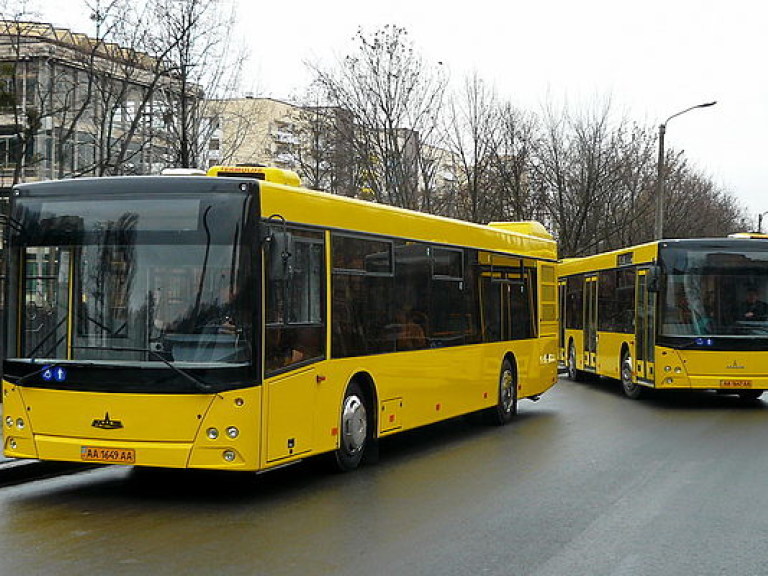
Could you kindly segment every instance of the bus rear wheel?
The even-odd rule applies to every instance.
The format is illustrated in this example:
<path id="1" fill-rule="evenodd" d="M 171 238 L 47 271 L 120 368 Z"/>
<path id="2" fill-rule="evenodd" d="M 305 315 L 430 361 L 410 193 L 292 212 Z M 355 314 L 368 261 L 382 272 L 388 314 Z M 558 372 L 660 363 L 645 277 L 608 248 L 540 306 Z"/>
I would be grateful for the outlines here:
<path id="1" fill-rule="evenodd" d="M 486 420 L 491 424 L 500 426 L 509 423 L 513 418 L 517 412 L 517 379 L 515 371 L 510 360 L 505 359 L 502 364 L 499 380 L 497 404 L 486 411 Z"/>
<path id="2" fill-rule="evenodd" d="M 633 381 L 633 362 L 631 356 L 627 351 L 622 356 L 620 370 L 621 382 L 623 391 L 626 396 L 632 399 L 638 399 L 644 394 L 644 388 Z"/>
<path id="3" fill-rule="evenodd" d="M 333 455 L 336 469 L 342 472 L 352 471 L 358 467 L 362 459 L 369 439 L 368 412 L 365 396 L 357 382 L 351 382 L 348 386 L 341 406 L 339 446 Z"/>

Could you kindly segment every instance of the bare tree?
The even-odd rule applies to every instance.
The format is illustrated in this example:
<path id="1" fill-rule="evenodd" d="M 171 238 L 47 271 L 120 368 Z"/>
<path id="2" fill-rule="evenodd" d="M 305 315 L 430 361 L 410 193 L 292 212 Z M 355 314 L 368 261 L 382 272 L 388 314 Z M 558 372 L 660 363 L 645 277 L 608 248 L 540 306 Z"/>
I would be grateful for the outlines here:
<path id="1" fill-rule="evenodd" d="M 459 165 L 459 177 L 457 211 L 456 216 L 475 222 L 487 221 L 500 212 L 491 172 L 492 158 L 492 147 L 497 139 L 498 121 L 498 111 L 495 93 L 475 74 L 465 79 L 463 90 L 449 105 L 448 125 L 447 132 L 450 151 L 454 154 Z"/>
<path id="2" fill-rule="evenodd" d="M 425 65 L 409 40 L 405 29 L 394 26 L 386 26 L 368 37 L 361 29 L 357 32 L 358 51 L 344 59 L 336 70 L 325 70 L 314 65 L 316 80 L 323 89 L 329 105 L 348 110 L 352 120 L 344 137 L 349 142 L 360 165 L 364 195 L 367 190 L 376 201 L 419 209 L 423 203 L 419 191 L 419 156 L 422 142 L 430 143 L 437 129 L 437 116 L 445 89 L 446 81 L 438 66 L 432 67 Z"/>
<path id="3" fill-rule="evenodd" d="M 534 115 L 521 111 L 507 102 L 499 105 L 496 137 L 491 149 L 492 155 L 491 163 L 493 178 L 498 188 L 499 202 L 498 212 L 495 217 L 501 220 L 527 220 L 538 219 L 550 221 L 544 209 L 543 200 L 531 184 L 531 176 L 533 157 L 539 139 L 538 122 Z"/>
<path id="4" fill-rule="evenodd" d="M 646 188 L 650 183 L 648 162 L 651 156 L 648 133 L 633 128 L 626 119 L 612 120 L 610 101 L 573 116 L 566 110 L 557 115 L 551 106 L 545 110 L 543 135 L 539 143 L 534 164 L 535 185 L 546 204 L 563 256 L 584 255 L 615 248 L 634 236 L 632 223 L 644 217 L 650 206 L 647 200 Z"/>
<path id="5" fill-rule="evenodd" d="M 231 34 L 235 20 L 234 8 L 227 10 L 227 4 L 222 0 L 157 0 L 151 4 L 155 23 L 153 29 L 153 53 L 162 55 L 168 71 L 174 76 L 174 82 L 164 86 L 167 108 L 164 112 L 166 128 L 171 134 L 173 161 L 178 167 L 203 167 L 207 160 L 205 152 L 211 136 L 217 129 L 216 101 L 230 96 L 237 88 L 245 55 L 244 50 L 235 48 Z"/>
<path id="6" fill-rule="evenodd" d="M 673 150 L 667 155 L 666 182 L 667 196 L 665 226 L 665 236 L 671 238 L 700 237 L 722 237 L 734 232 L 748 230 L 747 217 L 744 209 L 738 202 L 733 195 L 715 185 L 711 178 L 692 167 L 682 155 Z"/>

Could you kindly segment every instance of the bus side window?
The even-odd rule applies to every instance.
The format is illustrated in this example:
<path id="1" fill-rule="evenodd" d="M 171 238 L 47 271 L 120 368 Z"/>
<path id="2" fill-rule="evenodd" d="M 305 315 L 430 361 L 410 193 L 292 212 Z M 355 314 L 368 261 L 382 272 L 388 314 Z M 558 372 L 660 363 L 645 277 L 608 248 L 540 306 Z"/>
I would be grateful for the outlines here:
<path id="1" fill-rule="evenodd" d="M 265 371 L 269 373 L 293 365 L 323 358 L 325 354 L 325 270 L 324 244 L 322 234 L 294 230 L 291 234 L 291 254 L 286 258 L 281 250 L 268 250 L 266 256 L 266 306 Z M 276 258 L 285 259 L 287 262 L 274 263 Z"/>

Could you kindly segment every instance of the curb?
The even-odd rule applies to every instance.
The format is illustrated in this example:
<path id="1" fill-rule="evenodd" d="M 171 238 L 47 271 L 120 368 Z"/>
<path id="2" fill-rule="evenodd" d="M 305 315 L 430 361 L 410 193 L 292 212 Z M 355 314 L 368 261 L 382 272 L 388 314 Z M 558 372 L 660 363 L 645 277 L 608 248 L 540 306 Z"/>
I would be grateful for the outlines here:
<path id="1" fill-rule="evenodd" d="M 8 460 L 0 461 L 0 486 L 8 486 L 30 481 L 79 472 L 93 467 L 92 465 L 72 462 L 49 461 L 45 461 L 30 459 L 12 459 Z"/>

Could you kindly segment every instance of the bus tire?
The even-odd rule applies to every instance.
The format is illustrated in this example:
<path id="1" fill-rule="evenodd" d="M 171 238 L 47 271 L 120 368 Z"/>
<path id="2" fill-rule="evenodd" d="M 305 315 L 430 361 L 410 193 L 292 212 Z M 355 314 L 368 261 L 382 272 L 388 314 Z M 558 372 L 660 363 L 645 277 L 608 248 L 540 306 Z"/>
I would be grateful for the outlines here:
<path id="1" fill-rule="evenodd" d="M 633 381 L 633 361 L 631 356 L 626 349 L 621 356 L 620 373 L 620 378 L 623 392 L 628 398 L 637 399 L 641 397 L 645 391 L 642 386 Z"/>
<path id="2" fill-rule="evenodd" d="M 497 404 L 485 412 L 486 418 L 489 424 L 500 426 L 507 424 L 513 419 L 517 412 L 517 377 L 515 369 L 509 359 L 505 359 L 502 364 L 499 380 L 497 399 Z"/>
<path id="3" fill-rule="evenodd" d="M 339 446 L 333 454 L 333 460 L 337 471 L 344 472 L 352 471 L 358 467 L 363 458 L 367 444 L 370 440 L 369 421 L 367 401 L 358 382 L 353 381 L 347 386 L 341 408 L 339 435 Z"/>
<path id="4" fill-rule="evenodd" d="M 575 381 L 581 381 L 583 378 L 583 372 L 577 369 L 576 358 L 576 354 L 575 345 L 571 339 L 568 350 L 567 363 L 567 376 L 570 380 Z"/>
<path id="5" fill-rule="evenodd" d="M 737 393 L 740 399 L 746 401 L 755 401 L 759 399 L 762 395 L 764 391 L 762 390 L 742 390 Z"/>

